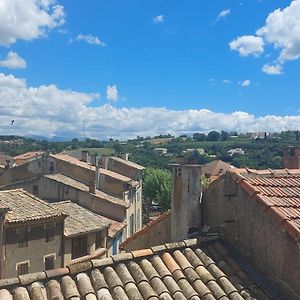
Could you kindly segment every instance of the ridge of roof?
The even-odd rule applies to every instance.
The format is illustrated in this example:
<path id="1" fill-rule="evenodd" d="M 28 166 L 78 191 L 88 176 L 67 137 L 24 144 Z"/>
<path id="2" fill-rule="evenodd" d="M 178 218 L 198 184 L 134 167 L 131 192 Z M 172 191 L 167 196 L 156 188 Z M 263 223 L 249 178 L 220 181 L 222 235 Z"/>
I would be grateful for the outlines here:
<path id="1" fill-rule="evenodd" d="M 129 160 L 126 160 L 119 157 L 113 156 L 108 157 L 111 159 L 116 160 L 125 164 L 127 164 L 127 165 L 140 170 L 144 170 L 145 168 L 145 167 Z"/>
<path id="2" fill-rule="evenodd" d="M 274 299 L 257 278 L 251 276 L 231 255 L 229 249 L 218 239 L 199 238 L 175 243 L 170 243 L 145 249 L 120 254 L 102 259 L 95 259 L 70 265 L 64 268 L 23 275 L 13 278 L 0 280 L 0 295 L 23 295 L 24 299 L 37 300 L 39 296 L 47 293 L 56 299 L 78 299 L 85 298 L 93 299 L 100 298 L 111 299 L 115 298 L 122 299 L 150 299 L 154 300 L 163 299 L 200 299 L 211 299 L 230 298 L 240 300 L 253 297 L 257 299 Z"/>

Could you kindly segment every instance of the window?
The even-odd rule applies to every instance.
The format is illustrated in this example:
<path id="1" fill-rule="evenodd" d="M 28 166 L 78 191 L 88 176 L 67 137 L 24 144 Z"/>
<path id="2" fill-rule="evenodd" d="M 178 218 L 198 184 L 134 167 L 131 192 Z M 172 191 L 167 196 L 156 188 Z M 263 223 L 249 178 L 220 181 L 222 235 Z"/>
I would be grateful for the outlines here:
<path id="1" fill-rule="evenodd" d="M 54 172 L 54 162 L 50 162 L 49 168 L 49 172 L 52 172 L 50 173 Z"/>
<path id="2" fill-rule="evenodd" d="M 38 168 L 41 168 L 41 161 L 38 161 Z"/>
<path id="3" fill-rule="evenodd" d="M 19 229 L 17 230 L 18 238 L 18 246 L 19 248 L 28 247 L 28 228 L 21 228 L 23 229 Z"/>
<path id="4" fill-rule="evenodd" d="M 73 238 L 72 241 L 72 259 L 75 259 L 84 256 L 88 254 L 87 251 L 87 236 L 78 236 L 80 237 Z"/>
<path id="5" fill-rule="evenodd" d="M 55 238 L 55 231 L 56 223 L 51 223 L 53 224 L 46 224 L 45 227 L 45 239 L 46 243 L 54 240 Z"/>
<path id="6" fill-rule="evenodd" d="M 26 274 L 30 273 L 29 272 L 29 261 L 25 261 L 27 262 L 18 263 L 16 266 L 17 271 L 18 275 L 18 276 Z"/>
<path id="7" fill-rule="evenodd" d="M 46 270 L 50 270 L 54 269 L 55 255 L 56 254 L 52 254 L 52 255 L 45 256 L 44 259 L 44 269 Z"/>
<path id="8" fill-rule="evenodd" d="M 39 189 L 38 185 L 33 185 L 33 195 L 38 195 L 39 193 Z"/>
<path id="9" fill-rule="evenodd" d="M 101 238 L 101 231 L 99 231 L 97 232 L 96 233 L 95 248 L 97 249 L 103 246 L 102 245 L 101 241 L 102 243 Z"/>
<path id="10" fill-rule="evenodd" d="M 181 167 L 178 167 L 176 171 L 177 171 L 176 174 L 177 172 L 177 177 L 181 177 L 182 171 Z"/>

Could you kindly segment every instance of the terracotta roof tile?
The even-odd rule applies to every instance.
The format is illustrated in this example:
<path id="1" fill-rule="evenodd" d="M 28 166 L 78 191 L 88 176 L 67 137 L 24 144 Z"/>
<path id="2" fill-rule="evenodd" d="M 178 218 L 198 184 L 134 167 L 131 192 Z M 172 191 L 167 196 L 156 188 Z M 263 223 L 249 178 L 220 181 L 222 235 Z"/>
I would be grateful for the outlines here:
<path id="1" fill-rule="evenodd" d="M 110 224 L 107 219 L 84 208 L 71 201 L 61 201 L 63 202 L 58 202 L 50 204 L 54 209 L 68 215 L 66 219 L 65 218 L 64 235 L 67 237 L 78 235 L 83 233 L 97 231 L 101 230 L 104 228 L 109 226 Z"/>
<path id="2" fill-rule="evenodd" d="M 6 207 L 10 209 L 6 215 L 6 222 L 9 224 L 24 222 L 32 222 L 49 219 L 64 219 L 67 215 L 54 209 L 51 205 L 40 199 L 30 194 L 22 189 L 16 189 L 12 190 L 0 191 L 0 204 L 2 207 Z"/>
<path id="3" fill-rule="evenodd" d="M 248 299 L 272 299 L 269 295 L 260 285 L 255 283 L 242 269 L 230 255 L 230 251 L 219 241 L 211 241 L 189 248 L 178 244 L 178 248 L 168 249 L 164 246 L 164 251 L 154 255 L 150 249 L 134 252 L 138 255 L 127 253 L 100 260 L 95 260 L 66 269 L 54 270 L 25 276 L 26 280 L 0 281 L 0 298 L 12 300 L 10 296 L 14 295 L 15 299 L 35 300 L 40 299 L 76 300 L 83 299 L 91 300 L 102 299 L 154 299 L 164 299 L 168 300 L 175 299 L 207 300 L 226 299 L 242 300 L 244 296 Z"/>
<path id="4" fill-rule="evenodd" d="M 279 225 L 283 227 L 289 234 L 293 236 L 296 241 L 300 241 L 300 226 L 299 222 L 300 214 L 300 170 L 275 170 L 272 172 L 269 170 L 262 170 L 260 171 L 247 169 L 247 175 L 241 171 L 233 171 L 234 178 L 236 177 L 235 173 L 238 172 L 244 176 L 244 180 L 238 183 L 251 197 L 255 194 L 255 199 L 262 202 L 268 209 L 267 211 Z"/>
<path id="5" fill-rule="evenodd" d="M 94 166 L 89 163 L 81 161 L 69 155 L 60 153 L 61 154 L 51 154 L 50 156 L 54 158 L 80 167 L 86 169 L 90 170 L 94 172 L 96 171 L 96 167 Z M 125 182 L 134 186 L 138 186 L 140 182 L 135 181 L 128 177 L 112 171 L 103 168 L 99 168 L 100 173 L 120 181 Z"/>

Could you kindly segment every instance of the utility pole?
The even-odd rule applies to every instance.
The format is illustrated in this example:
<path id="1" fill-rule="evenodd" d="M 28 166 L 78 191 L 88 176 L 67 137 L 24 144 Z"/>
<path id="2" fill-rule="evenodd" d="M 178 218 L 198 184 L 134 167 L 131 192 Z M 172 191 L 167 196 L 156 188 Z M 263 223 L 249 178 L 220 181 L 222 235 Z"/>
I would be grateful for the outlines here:
<path id="1" fill-rule="evenodd" d="M 84 120 L 83 119 L 83 123 L 82 134 L 84 141 L 85 139 L 85 125 L 86 121 Z"/>

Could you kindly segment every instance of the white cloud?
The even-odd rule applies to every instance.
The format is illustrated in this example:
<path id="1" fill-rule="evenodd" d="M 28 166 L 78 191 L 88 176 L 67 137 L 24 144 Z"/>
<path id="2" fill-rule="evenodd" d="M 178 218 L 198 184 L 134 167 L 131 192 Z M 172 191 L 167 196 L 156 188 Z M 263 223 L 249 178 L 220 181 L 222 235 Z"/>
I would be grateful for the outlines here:
<path id="1" fill-rule="evenodd" d="M 267 74 L 274 75 L 278 75 L 282 74 L 282 65 L 278 64 L 272 65 L 268 64 L 266 64 L 262 67 L 262 71 Z"/>
<path id="2" fill-rule="evenodd" d="M 0 74 L 0 134 L 52 136 L 80 137 L 82 133 L 82 121 L 86 120 L 86 135 L 93 138 L 106 139 L 110 137 L 121 139 L 132 138 L 138 136 L 147 136 L 162 133 L 169 133 L 177 135 L 184 133 L 193 133 L 199 131 L 221 130 L 242 132 L 257 131 L 280 131 L 285 129 L 296 130 L 300 128 L 300 116 L 276 116 L 272 115 L 257 117 L 248 113 L 239 111 L 227 114 L 214 112 L 206 109 L 192 110 L 171 110 L 164 108 L 145 107 L 139 108 L 117 108 L 109 104 L 95 107 L 90 104 L 99 98 L 99 94 L 90 94 L 67 90 L 63 90 L 54 85 L 33 87 L 27 86 L 26 81 L 10 75 Z M 12 119 L 16 120 L 14 126 L 9 125 Z"/>
<path id="3" fill-rule="evenodd" d="M 9 51 L 5 60 L 0 60 L 0 67 L 4 67 L 12 69 L 19 69 L 26 68 L 27 65 L 25 60 L 21 57 L 15 52 L 11 51 Z"/>
<path id="4" fill-rule="evenodd" d="M 217 19 L 217 21 L 219 21 L 223 19 L 224 19 L 231 14 L 231 9 L 226 9 L 222 11 L 218 14 Z"/>
<path id="5" fill-rule="evenodd" d="M 300 56 L 300 0 L 292 0 L 289 6 L 283 9 L 277 9 L 268 15 L 265 25 L 256 31 L 256 36 L 250 36 L 254 39 L 262 39 L 261 49 L 259 52 L 255 51 L 245 51 L 241 52 L 235 44 L 230 43 L 230 48 L 234 50 L 238 50 L 242 56 L 246 56 L 252 54 L 256 55 L 262 53 L 263 51 L 264 44 L 271 44 L 276 49 L 280 50 L 276 65 L 271 67 L 267 64 L 261 69 L 268 74 L 282 74 L 282 65 L 289 60 L 297 60 Z M 235 41 L 240 41 L 238 37 Z"/>
<path id="6" fill-rule="evenodd" d="M 15 43 L 18 40 L 31 40 L 45 36 L 50 30 L 58 27 L 65 23 L 65 18 L 63 6 L 53 3 L 56 1 L 48 0 L 1 0 L 0 7 L 0 45 L 4 46 L 8 46 Z"/>
<path id="7" fill-rule="evenodd" d="M 230 84 L 231 82 L 231 80 L 225 79 L 223 81 L 224 84 Z"/>
<path id="8" fill-rule="evenodd" d="M 262 53 L 264 52 L 264 42 L 262 38 L 260 37 L 253 36 L 249 35 L 251 36 L 241 36 L 234 40 L 229 43 L 230 49 L 238 51 L 241 56 L 247 56 L 252 54 L 253 55 L 258 56 Z"/>
<path id="9" fill-rule="evenodd" d="M 164 17 L 165 19 L 164 15 L 158 15 L 153 18 L 153 22 L 157 24 L 158 23 L 163 23 L 164 21 Z"/>
<path id="10" fill-rule="evenodd" d="M 116 101 L 118 100 L 118 90 L 116 85 L 111 85 L 113 86 L 108 85 L 107 88 L 106 92 L 106 96 L 107 100 Z"/>
<path id="11" fill-rule="evenodd" d="M 90 34 L 87 35 L 79 34 L 76 38 L 77 41 L 84 41 L 88 43 L 89 44 L 98 45 L 103 47 L 107 45 L 98 38 L 99 37 L 93 36 Z"/>
<path id="12" fill-rule="evenodd" d="M 238 83 L 243 87 L 247 87 L 251 85 L 251 81 L 248 79 L 246 80 L 245 80 L 241 82 Z"/>
<path id="13" fill-rule="evenodd" d="M 279 60 L 283 62 L 287 60 L 294 60 L 300 58 L 300 0 L 293 0 L 289 6 L 282 10 L 281 9 L 277 9 L 268 16 L 266 22 L 265 26 L 257 30 L 257 35 L 263 37 L 268 43 L 272 44 L 277 48 L 282 49 L 279 58 Z"/>

